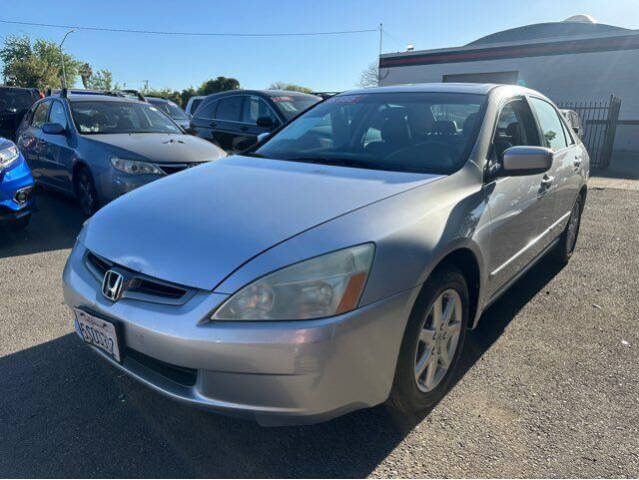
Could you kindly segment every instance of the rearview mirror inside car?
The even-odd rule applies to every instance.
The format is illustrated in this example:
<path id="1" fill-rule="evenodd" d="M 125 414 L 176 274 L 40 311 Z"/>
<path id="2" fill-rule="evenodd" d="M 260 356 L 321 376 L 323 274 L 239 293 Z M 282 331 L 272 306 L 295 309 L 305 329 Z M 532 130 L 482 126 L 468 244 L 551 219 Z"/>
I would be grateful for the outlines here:
<path id="1" fill-rule="evenodd" d="M 502 176 L 515 176 L 539 174 L 547 171 L 552 166 L 553 156 L 552 150 L 548 148 L 536 146 L 514 146 L 504 150 L 502 167 L 499 173 Z"/>
<path id="2" fill-rule="evenodd" d="M 275 123 L 271 117 L 259 117 L 256 122 L 258 126 L 266 128 L 272 128 L 275 124 Z"/>
<path id="3" fill-rule="evenodd" d="M 57 135 L 62 134 L 65 132 L 65 128 L 60 124 L 58 123 L 47 123 L 43 124 L 42 129 L 43 133 Z"/>

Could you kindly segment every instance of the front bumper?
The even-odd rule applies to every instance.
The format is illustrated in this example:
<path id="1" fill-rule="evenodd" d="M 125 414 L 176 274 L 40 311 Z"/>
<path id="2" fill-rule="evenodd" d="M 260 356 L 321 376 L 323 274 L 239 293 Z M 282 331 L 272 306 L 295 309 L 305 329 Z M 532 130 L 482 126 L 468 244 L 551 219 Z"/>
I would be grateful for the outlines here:
<path id="1" fill-rule="evenodd" d="M 0 223 L 9 223 L 30 215 L 34 206 L 33 193 L 33 188 L 34 182 L 30 170 L 21 155 L 16 164 L 5 171 L 0 171 Z"/>
<path id="2" fill-rule="evenodd" d="M 181 306 L 162 305 L 125 298 L 113 304 L 101 294 L 99 283 L 84 264 L 84 247 L 78 242 L 69 258 L 63 276 L 65 302 L 72 308 L 82 308 L 119 324 L 125 353 L 121 364 L 110 362 L 152 388 L 172 398 L 197 406 L 252 417 L 263 425 L 301 424 L 323 421 L 356 409 L 373 406 L 385 401 L 390 391 L 403 332 L 417 290 L 409 290 L 346 314 L 331 318 L 311 321 L 261 322 L 203 322 L 214 308 L 226 299 L 228 295 L 199 291 Z M 169 375 L 160 365 L 179 372 L 194 372 L 193 381 L 182 381 L 179 376 Z"/>

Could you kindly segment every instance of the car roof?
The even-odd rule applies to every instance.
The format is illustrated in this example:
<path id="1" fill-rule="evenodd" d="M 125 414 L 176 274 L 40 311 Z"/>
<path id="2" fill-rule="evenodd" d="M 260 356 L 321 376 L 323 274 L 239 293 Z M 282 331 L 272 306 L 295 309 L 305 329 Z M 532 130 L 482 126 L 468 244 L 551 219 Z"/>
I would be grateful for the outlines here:
<path id="1" fill-rule="evenodd" d="M 320 99 L 322 98 L 315 95 L 313 95 L 296 91 L 280 90 L 271 90 L 267 89 L 263 90 L 255 90 L 235 89 L 221 92 L 214 93 L 205 97 L 210 98 L 215 98 L 222 97 L 228 95 L 235 94 L 254 95 L 266 97 L 293 96 L 302 96 L 307 97 Z"/>
<path id="2" fill-rule="evenodd" d="M 478 83 L 423 83 L 419 84 L 410 84 L 389 86 L 373 87 L 351 90 L 337 95 L 344 95 L 376 93 L 395 93 L 404 92 L 408 93 L 412 92 L 431 93 L 459 93 L 482 94 L 487 94 L 495 88 L 502 85 L 488 83 L 484 84 Z"/>
<path id="3" fill-rule="evenodd" d="M 82 101 L 95 101 L 116 102 L 139 103 L 146 103 L 139 100 L 130 97 L 110 95 L 100 94 L 75 94 L 69 93 L 66 98 L 71 101 L 75 102 Z M 56 95 L 47 98 L 63 98 Z"/>

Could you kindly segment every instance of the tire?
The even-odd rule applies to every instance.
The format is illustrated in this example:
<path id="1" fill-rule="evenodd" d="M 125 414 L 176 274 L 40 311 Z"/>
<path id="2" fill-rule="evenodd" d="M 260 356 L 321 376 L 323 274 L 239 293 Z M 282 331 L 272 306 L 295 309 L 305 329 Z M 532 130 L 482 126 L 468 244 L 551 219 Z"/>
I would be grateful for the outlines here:
<path id="1" fill-rule="evenodd" d="M 567 224 L 559 238 L 559 241 L 554 250 L 554 257 L 562 264 L 567 264 L 573 254 L 576 244 L 579 232 L 581 216 L 584 204 L 584 197 L 580 194 L 577 198 L 574 204 Z"/>
<path id="2" fill-rule="evenodd" d="M 98 210 L 99 206 L 97 195 L 94 182 L 90 172 L 85 167 L 81 167 L 77 173 L 77 177 L 75 180 L 75 185 L 76 197 L 80 205 L 83 215 L 87 218 L 93 215 Z"/>
<path id="3" fill-rule="evenodd" d="M 467 284 L 461 272 L 455 266 L 443 266 L 434 272 L 424 286 L 409 319 L 402 342 L 392 389 L 387 403 L 391 409 L 412 420 L 421 413 L 427 411 L 436 405 L 447 392 L 450 383 L 459 365 L 459 359 L 464 347 L 469 319 L 469 308 L 470 302 Z M 433 311 L 438 309 L 436 302 L 441 299 L 443 318 L 450 301 L 456 303 L 448 325 L 456 324 L 458 333 L 453 354 L 449 354 L 454 337 L 454 333 L 448 333 L 448 340 L 434 325 Z M 444 362 L 445 355 L 433 355 L 438 346 L 440 353 L 444 347 L 449 361 Z M 421 339 L 423 335 L 427 338 L 433 338 L 429 345 Z M 448 367 L 444 372 L 440 372 L 444 363 L 448 363 Z M 424 371 L 417 367 L 424 365 L 424 358 L 427 366 Z M 415 374 L 419 370 L 423 372 L 419 375 Z"/>

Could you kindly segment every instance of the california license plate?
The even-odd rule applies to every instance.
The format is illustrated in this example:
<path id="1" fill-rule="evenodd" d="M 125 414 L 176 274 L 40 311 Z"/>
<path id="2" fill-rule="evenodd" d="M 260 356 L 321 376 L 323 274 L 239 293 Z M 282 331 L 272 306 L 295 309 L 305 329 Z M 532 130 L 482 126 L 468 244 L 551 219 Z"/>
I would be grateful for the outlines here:
<path id="1" fill-rule="evenodd" d="M 75 309 L 75 316 L 79 333 L 85 342 L 98 348 L 115 360 L 120 362 L 120 350 L 115 325 L 110 322 L 94 316 L 79 309 Z"/>

